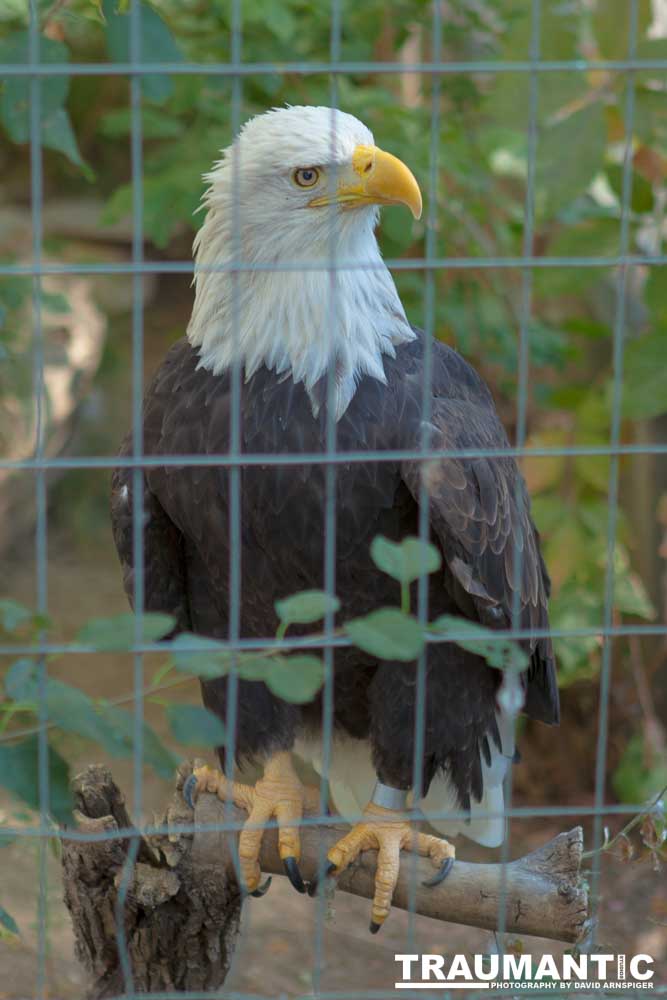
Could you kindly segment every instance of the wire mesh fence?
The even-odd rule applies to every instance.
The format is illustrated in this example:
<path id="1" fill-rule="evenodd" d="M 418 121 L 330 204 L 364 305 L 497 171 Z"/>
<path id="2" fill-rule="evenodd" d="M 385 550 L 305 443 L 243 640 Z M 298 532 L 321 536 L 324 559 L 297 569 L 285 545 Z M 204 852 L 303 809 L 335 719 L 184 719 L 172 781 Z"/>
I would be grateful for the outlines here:
<path id="1" fill-rule="evenodd" d="M 126 997 L 136 996 L 125 936 L 125 912 L 141 836 L 193 829 L 144 823 L 146 654 L 165 651 L 165 642 L 146 641 L 143 486 L 146 469 L 218 467 L 229 475 L 230 600 L 227 638 L 210 648 L 237 655 L 253 650 L 322 650 L 324 673 L 322 700 L 322 775 L 319 816 L 303 818 L 304 827 L 327 823 L 327 778 L 334 731 L 334 652 L 353 641 L 336 627 L 333 604 L 323 614 L 323 631 L 314 638 L 249 637 L 242 632 L 243 533 L 242 472 L 249 467 L 323 466 L 324 556 L 320 586 L 327 595 L 336 595 L 336 481 L 339 470 L 356 464 L 481 458 L 608 459 L 603 619 L 588 626 L 561 624 L 547 630 L 521 628 L 520 607 L 512 608 L 512 630 L 496 634 L 496 641 L 536 639 L 542 635 L 566 641 L 591 637 L 601 642 L 593 805 L 514 806 L 508 777 L 503 819 L 592 817 L 590 893 L 593 904 L 587 950 L 596 949 L 595 910 L 599 894 L 605 817 L 636 815 L 637 806 L 609 803 L 606 794 L 613 641 L 631 636 L 665 638 L 664 623 L 621 622 L 614 611 L 620 459 L 638 455 L 665 456 L 667 443 L 629 442 L 623 438 L 624 359 L 630 275 L 638 268 L 659 268 L 667 262 L 660 239 L 639 248 L 632 232 L 638 73 L 667 71 L 667 59 L 639 52 L 645 5 L 638 0 L 613 5 L 609 12 L 626 48 L 623 58 L 545 58 L 542 51 L 547 0 L 531 0 L 527 58 L 454 60 L 443 55 L 443 29 L 452 5 L 433 3 L 417 27 L 428 36 L 428 60 L 352 60 L 342 57 L 346 4 L 333 0 L 329 14 L 329 60 L 248 61 L 243 58 L 244 3 L 231 0 L 229 7 L 229 58 L 219 62 L 145 59 L 141 0 L 129 0 L 128 59 L 102 62 L 43 62 L 42 9 L 30 0 L 27 60 L 0 63 L 0 77 L 6 81 L 27 81 L 32 225 L 31 261 L 0 262 L 0 278 L 30 279 L 32 287 L 34 450 L 29 456 L 0 458 L 0 470 L 35 477 L 35 537 L 36 609 L 45 622 L 48 616 L 48 474 L 54 470 L 130 469 L 133 488 L 134 609 L 133 662 L 133 812 L 138 824 L 112 833 L 129 844 L 116 904 L 116 930 Z M 386 262 L 394 272 L 423 274 L 423 325 L 426 336 L 422 392 L 423 435 L 419 449 L 337 451 L 335 408 L 327 407 L 325 453 L 248 453 L 243 449 L 241 419 L 242 365 L 232 366 L 230 448 L 221 454 L 144 455 L 144 275 L 193 274 L 190 260 L 156 260 L 145 255 L 144 81 L 151 76 L 186 77 L 200 74 L 230 82 L 230 132 L 235 135 L 244 121 L 243 89 L 261 75 L 302 78 L 326 74 L 331 108 L 345 107 L 340 83 L 354 75 L 397 75 L 428 81 L 429 145 L 424 255 L 390 257 Z M 55 80 L 72 77 L 129 79 L 132 245 L 130 262 L 62 262 L 44 258 L 43 104 L 47 87 Z M 46 454 L 45 339 L 42 324 L 43 278 L 48 275 L 126 275 L 132 280 L 132 451 L 125 456 Z M 438 192 L 446 149 L 442 141 L 443 80 L 475 78 L 495 80 L 507 75 L 528 79 L 520 254 L 443 255 L 438 238 Z M 431 338 L 438 336 L 436 278 L 448 272 L 494 273 L 509 270 L 520 274 L 516 312 L 516 391 L 513 445 L 500 449 L 432 448 L 428 428 L 431 416 Z M 537 181 L 542 82 L 557 74 L 624 80 L 621 121 L 617 141 L 619 180 L 616 251 L 545 255 L 536 244 Z M 563 268 L 613 272 L 611 416 L 606 440 L 549 446 L 531 441 L 528 424 L 535 274 Z M 47 850 L 51 838 L 93 843 L 111 836 L 53 826 L 49 731 L 54 724 L 47 696 L 50 656 L 90 653 L 96 644 L 54 642 L 43 628 L 35 641 L 3 641 L 0 654 L 39 658 L 38 725 L 10 731 L 0 737 L 5 742 L 36 734 L 39 824 L 6 828 L 7 836 L 36 839 L 39 846 L 38 970 L 35 997 L 48 995 Z M 317 271 L 323 264 L 307 259 L 265 264 L 244 260 L 239 198 L 234 199 L 232 261 L 213 265 L 212 271 L 230 271 L 235 329 L 239 329 L 241 301 L 238 281 L 249 271 Z M 429 634 L 417 660 L 413 787 L 415 801 L 421 798 L 425 719 L 427 647 L 443 638 Z M 319 900 L 311 994 L 329 999 L 397 995 L 351 989 L 343 993 L 323 991 L 325 900 Z M 227 778 L 233 781 L 238 704 L 238 674 L 231 670 L 225 721 Z M 336 273 L 365 265 L 341 259 L 332 240 L 327 268 L 331 275 L 328 337 L 332 337 L 340 304 Z M 412 876 L 411 903 L 405 953 L 414 952 L 417 869 L 406 860 Z M 419 574 L 417 617 L 424 629 L 429 621 L 427 573 Z M 429 497 L 422 483 L 419 510 L 419 539 L 429 542 Z M 499 895 L 497 926 L 502 933 L 507 926 L 507 893 Z M 512 840 L 506 836 L 500 853 L 503 866 L 512 858 Z M 327 400 L 333 400 L 335 371 L 328 369 Z M 233 162 L 232 189 L 238 190 L 240 162 Z M 465 640 L 467 633 L 452 630 L 445 641 Z M 206 996 L 211 993 L 160 993 L 154 996 Z M 231 821 L 221 825 L 222 832 L 238 831 L 239 823 Z M 520 575 L 523 555 L 517 547 L 514 571 Z M 319 861 L 323 871 L 327 859 L 322 849 Z"/>

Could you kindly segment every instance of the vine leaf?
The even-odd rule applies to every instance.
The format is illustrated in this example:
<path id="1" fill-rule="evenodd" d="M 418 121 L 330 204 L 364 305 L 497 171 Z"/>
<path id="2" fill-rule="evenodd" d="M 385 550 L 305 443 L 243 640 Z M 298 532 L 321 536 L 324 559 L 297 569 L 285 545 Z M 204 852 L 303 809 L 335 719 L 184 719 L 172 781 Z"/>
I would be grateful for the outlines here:
<path id="1" fill-rule="evenodd" d="M 321 620 L 330 612 L 335 613 L 340 607 L 340 602 L 338 598 L 320 590 L 307 590 L 275 602 L 276 613 L 284 625 L 297 624 L 311 624 Z"/>
<path id="2" fill-rule="evenodd" d="M 198 705 L 172 703 L 166 706 L 166 714 L 172 735 L 179 743 L 198 746 L 219 746 L 225 742 L 225 728 L 221 720 L 206 708 Z"/>
<path id="3" fill-rule="evenodd" d="M 0 745 L 0 785 L 19 798 L 34 810 L 40 810 L 39 741 L 36 733 L 21 741 L 6 745 Z M 53 747 L 49 747 L 48 756 L 48 798 L 47 811 L 60 823 L 65 825 L 71 822 L 71 800 L 68 764 Z"/>
<path id="4" fill-rule="evenodd" d="M 0 904 L 0 927 L 4 928 L 12 934 L 18 936 L 19 932 L 18 926 L 12 916 Z"/>
<path id="5" fill-rule="evenodd" d="M 412 661 L 418 657 L 424 646 L 424 635 L 418 622 L 414 617 L 394 608 L 382 608 L 346 623 L 346 631 L 354 644 L 365 652 L 377 657 L 389 660 Z"/>
<path id="6" fill-rule="evenodd" d="M 453 633 L 458 637 L 451 640 L 464 649 L 483 657 L 490 666 L 504 671 L 521 672 L 529 667 L 529 655 L 521 648 L 517 642 L 510 639 L 502 639 L 498 637 L 498 632 L 468 620 L 449 615 L 441 615 L 431 625 L 431 630 L 436 633 L 447 635 Z"/>
<path id="7" fill-rule="evenodd" d="M 264 680 L 272 692 L 280 698 L 293 703 L 303 703 L 311 701 L 322 685 L 324 680 L 324 665 L 318 657 L 310 655 L 296 655 L 288 658 L 278 657 L 271 659 L 270 669 L 265 675 Z"/>
<path id="8" fill-rule="evenodd" d="M 132 613 L 124 613 L 116 616 L 92 619 L 83 626 L 76 635 L 76 641 L 81 644 L 94 646 L 97 651 L 122 651 L 131 649 L 137 640 L 137 617 Z M 139 642 L 145 644 L 158 641 L 170 632 L 176 622 L 173 616 L 160 613 L 146 612 L 141 616 Z"/>
<path id="9" fill-rule="evenodd" d="M 382 536 L 376 536 L 371 545 L 371 557 L 378 568 L 402 584 L 409 584 L 425 573 L 429 574 L 437 571 L 441 565 L 441 554 L 435 546 L 416 537 L 408 537 L 400 543 L 393 542 Z"/>
<path id="10" fill-rule="evenodd" d="M 171 660 L 175 669 L 181 672 L 199 677 L 203 679 L 214 679 L 225 675 L 228 671 L 233 660 L 232 653 L 221 649 L 217 640 L 187 632 L 183 632 L 173 639 L 170 646 L 171 652 Z"/>

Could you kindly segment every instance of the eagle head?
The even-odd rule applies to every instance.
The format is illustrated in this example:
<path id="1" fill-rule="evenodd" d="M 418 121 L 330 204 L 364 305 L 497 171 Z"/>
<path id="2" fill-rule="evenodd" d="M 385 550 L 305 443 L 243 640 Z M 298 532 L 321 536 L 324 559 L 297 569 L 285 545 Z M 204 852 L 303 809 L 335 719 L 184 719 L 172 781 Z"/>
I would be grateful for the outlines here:
<path id="1" fill-rule="evenodd" d="M 419 185 L 409 168 L 395 156 L 377 147 L 370 129 L 352 115 L 327 107 L 291 106 L 268 111 L 249 120 L 205 178 L 209 185 L 202 203 L 208 214 L 194 242 L 196 298 L 187 336 L 199 352 L 201 365 L 219 374 L 239 361 L 248 379 L 262 364 L 280 374 L 288 372 L 310 392 L 333 364 L 336 372 L 336 413 L 339 418 L 350 402 L 359 378 L 366 374 L 384 380 L 383 354 L 394 354 L 395 345 L 414 338 L 392 280 L 380 256 L 375 234 L 380 205 L 406 205 L 416 220 L 421 217 L 422 201 Z"/>

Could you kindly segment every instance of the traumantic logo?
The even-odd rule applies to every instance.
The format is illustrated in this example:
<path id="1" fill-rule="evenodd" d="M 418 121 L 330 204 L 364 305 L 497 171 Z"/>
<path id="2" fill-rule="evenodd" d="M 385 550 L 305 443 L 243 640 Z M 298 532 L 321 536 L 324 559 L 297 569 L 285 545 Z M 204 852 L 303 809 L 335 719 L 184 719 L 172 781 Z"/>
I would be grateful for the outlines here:
<path id="1" fill-rule="evenodd" d="M 458 953 L 448 962 L 444 956 L 432 954 L 396 954 L 395 959 L 401 966 L 401 979 L 395 983 L 395 989 L 434 989 L 445 982 L 447 989 L 478 989 L 542 991 L 566 988 L 571 991 L 582 990 L 621 990 L 631 988 L 653 989 L 653 958 L 644 954 L 629 956 L 622 954 L 591 954 L 554 956 L 547 953 L 538 960 L 529 955 L 499 954 L 466 956 Z"/>

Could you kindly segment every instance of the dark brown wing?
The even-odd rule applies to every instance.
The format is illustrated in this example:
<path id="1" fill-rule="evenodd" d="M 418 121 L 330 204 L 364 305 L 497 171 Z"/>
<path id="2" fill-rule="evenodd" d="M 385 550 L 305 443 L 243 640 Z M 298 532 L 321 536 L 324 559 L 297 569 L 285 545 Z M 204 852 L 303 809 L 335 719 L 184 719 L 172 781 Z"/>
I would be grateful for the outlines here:
<path id="1" fill-rule="evenodd" d="M 185 578 L 185 566 L 182 536 L 163 510 L 157 499 L 147 488 L 142 470 L 141 479 L 143 505 L 139 516 L 144 522 L 143 541 L 144 552 L 143 597 L 145 610 L 172 614 L 176 620 L 176 630 L 189 629 L 190 623 Z M 112 474 L 111 515 L 113 535 L 122 569 L 124 588 L 131 606 L 135 605 L 136 565 L 134 549 L 134 469 L 119 468 Z M 123 442 L 119 458 L 132 454 L 131 437 Z"/>
<path id="2" fill-rule="evenodd" d="M 441 544 L 446 565 L 447 584 L 463 614 L 493 628 L 509 628 L 514 619 L 523 631 L 548 629 L 547 605 L 550 583 L 539 549 L 539 537 L 530 515 L 530 505 L 525 483 L 513 457 L 444 458 L 425 463 L 403 462 L 403 478 L 418 503 L 423 485 L 429 498 L 431 526 Z M 485 384 L 457 353 L 440 344 L 433 345 L 433 390 L 430 447 L 450 451 L 491 451 L 508 447 L 508 441 Z M 550 639 L 535 637 L 523 643 L 531 655 L 531 664 L 526 676 L 526 714 L 546 723 L 556 723 L 560 714 L 553 652 Z"/>

